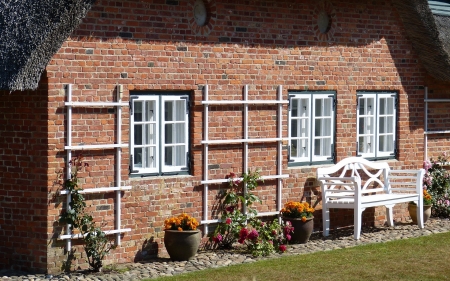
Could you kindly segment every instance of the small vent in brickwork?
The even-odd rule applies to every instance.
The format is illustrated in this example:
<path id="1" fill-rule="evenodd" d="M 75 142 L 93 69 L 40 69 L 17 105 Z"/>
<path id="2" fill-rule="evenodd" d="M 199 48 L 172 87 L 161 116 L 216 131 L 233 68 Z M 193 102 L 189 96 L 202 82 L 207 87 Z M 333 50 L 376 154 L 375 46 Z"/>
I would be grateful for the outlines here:
<path id="1" fill-rule="evenodd" d="M 314 10 L 314 14 L 313 15 L 315 20 L 314 33 L 318 41 L 330 41 L 334 40 L 334 34 L 336 29 L 336 25 L 337 19 L 335 10 L 330 1 L 326 0 L 327 1 L 320 1 Z"/>
<path id="2" fill-rule="evenodd" d="M 189 3 L 190 8 L 188 10 L 189 23 L 191 28 L 196 35 L 204 36 L 209 34 L 212 30 L 215 23 L 216 13 L 216 5 L 215 0 L 190 0 Z"/>

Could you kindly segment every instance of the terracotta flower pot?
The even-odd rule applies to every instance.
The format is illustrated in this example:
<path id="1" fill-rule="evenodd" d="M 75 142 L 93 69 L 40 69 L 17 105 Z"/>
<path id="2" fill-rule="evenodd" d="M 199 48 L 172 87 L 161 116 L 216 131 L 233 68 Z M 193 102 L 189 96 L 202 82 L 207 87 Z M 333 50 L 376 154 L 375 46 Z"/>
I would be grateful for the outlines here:
<path id="1" fill-rule="evenodd" d="M 301 218 L 296 218 L 282 217 L 282 218 L 285 222 L 289 220 L 294 228 L 293 232 L 291 235 L 291 240 L 288 242 L 292 244 L 298 243 L 302 244 L 308 242 L 311 235 L 313 231 L 314 223 L 313 221 L 314 217 L 308 218 L 304 223 Z"/>
<path id="2" fill-rule="evenodd" d="M 185 261 L 189 260 L 194 257 L 198 250 L 200 244 L 201 236 L 201 232 L 198 230 L 187 230 L 183 231 L 173 230 L 165 230 L 164 243 L 168 253 L 170 257 L 173 261 Z"/>
<path id="3" fill-rule="evenodd" d="M 409 203 L 408 206 L 408 208 L 409 214 L 414 224 L 417 224 L 417 206 L 418 205 Z M 424 205 L 423 208 L 423 222 L 426 223 L 426 221 L 430 218 L 431 214 L 431 209 L 432 205 Z"/>

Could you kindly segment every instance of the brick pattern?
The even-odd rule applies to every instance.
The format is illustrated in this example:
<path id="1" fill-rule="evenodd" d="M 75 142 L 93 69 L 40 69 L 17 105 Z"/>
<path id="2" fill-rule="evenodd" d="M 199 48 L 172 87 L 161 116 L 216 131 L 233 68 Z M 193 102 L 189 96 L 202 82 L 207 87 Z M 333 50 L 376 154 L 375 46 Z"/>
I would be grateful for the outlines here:
<path id="1" fill-rule="evenodd" d="M 242 100 L 242 85 L 249 84 L 249 99 L 277 99 L 276 86 L 283 85 L 283 98 L 287 99 L 287 90 L 332 90 L 337 92 L 336 161 L 356 154 L 356 90 L 389 90 L 399 92 L 398 136 L 399 148 L 398 161 L 391 161 L 392 166 L 399 168 L 419 168 L 423 159 L 423 84 L 445 95 L 448 84 L 438 82 L 426 76 L 406 37 L 400 20 L 390 1 L 329 1 L 326 7 L 332 10 L 333 35 L 317 38 L 317 15 L 321 8 L 313 1 L 213 1 L 216 8 L 213 24 L 206 36 L 191 28 L 191 1 L 98 1 L 80 26 L 62 46 L 47 67 L 46 77 L 41 84 L 48 88 L 48 103 L 37 107 L 48 120 L 45 127 L 31 130 L 45 135 L 32 139 L 38 143 L 33 151 L 48 165 L 41 170 L 43 180 L 40 185 L 40 196 L 52 202 L 41 212 L 47 217 L 46 230 L 34 234 L 44 239 L 31 244 L 28 240 L 32 234 L 25 234 L 17 246 L 25 245 L 39 261 L 31 266 L 53 272 L 58 271 L 64 259 L 64 242 L 56 239 L 64 227 L 55 223 L 64 205 L 64 197 L 51 197 L 60 188 L 55 184 L 56 172 L 64 168 L 65 119 L 64 84 L 73 83 L 73 98 L 78 101 L 113 101 L 117 84 L 124 84 L 124 101 L 128 100 L 130 91 L 188 90 L 192 92 L 190 144 L 192 156 L 191 175 L 168 177 L 128 177 L 128 149 L 123 149 L 122 177 L 125 183 L 133 186 L 132 190 L 122 194 L 122 226 L 133 230 L 123 235 L 122 245 L 112 252 L 107 262 L 129 262 L 143 259 L 165 250 L 162 244 L 164 219 L 182 212 L 187 212 L 202 220 L 203 174 L 202 152 L 203 124 L 202 88 L 206 84 L 210 85 L 210 100 Z M 115 113 L 105 109 L 80 109 L 74 113 L 74 144 L 115 142 Z M 315 179 L 315 166 L 287 168 L 287 150 L 283 149 L 283 172 L 291 176 L 284 181 L 282 200 L 306 200 L 316 207 L 316 229 L 321 229 L 320 196 Z M 242 108 L 238 106 L 210 106 L 210 139 L 242 138 Z M 83 174 L 82 188 L 92 188 L 114 184 L 114 151 L 84 151 L 85 159 L 91 165 Z M 210 177 L 223 178 L 230 172 L 242 172 L 242 147 L 238 145 L 210 149 Z M 276 106 L 251 106 L 249 137 L 276 137 Z M 260 168 L 263 175 L 275 174 L 276 145 L 269 143 L 251 145 L 249 156 L 252 168 Z M 35 110 L 27 97 L 43 97 L 38 93 L 1 95 L 0 108 L 7 109 L 10 101 L 21 98 L 25 104 L 15 113 L 2 113 L 4 119 L 15 123 L 34 119 Z M 112 194 L 90 196 L 94 216 L 109 229 L 113 226 L 114 203 Z M 256 208 L 260 211 L 275 211 L 275 181 L 266 181 L 257 191 L 264 202 Z M 353 212 L 337 211 L 332 213 L 332 227 L 348 226 L 353 220 Z M 384 224 L 384 210 L 378 208 L 364 211 L 364 224 Z M 18 152 L 3 149 L 4 166 L 22 167 L 29 164 L 29 155 L 8 164 L 4 160 Z M 122 142 L 128 142 L 129 110 L 123 108 Z M 211 185 L 208 197 L 210 207 L 217 203 L 217 193 L 225 186 Z M 6 192 L 20 182 L 15 179 L 8 183 L 3 183 L 0 192 Z M 0 125 L 5 135 L 22 130 L 14 126 Z M 408 215 L 399 207 L 395 210 L 396 219 L 405 221 Z M 31 258 L 14 244 L 19 260 Z M 80 247 L 77 252 L 82 259 L 76 266 L 87 267 Z M 12 233 L 6 231 L 1 223 L 0 237 L 9 237 Z M 287 137 L 287 113 L 283 118 L 283 134 Z M 448 138 L 439 138 L 436 144 L 448 146 Z M 438 120 L 447 118 L 446 112 L 434 113 Z M 0 194 L 0 202 L 12 199 L 9 194 Z M 2 135 L 3 148 L 12 142 Z M 17 140 L 21 147 L 29 139 L 22 137 Z M 24 174 L 37 176 L 33 169 Z M 18 193 L 14 200 L 27 198 Z M 32 166 L 41 163 L 33 158 Z M 30 179 L 25 185 L 32 189 Z"/>
<path id="2" fill-rule="evenodd" d="M 0 125 L 0 177 L 0 269 L 30 269 L 42 272 L 46 272 L 47 256 L 47 215 L 48 199 L 47 186 L 52 184 L 49 180 L 47 173 L 47 142 L 48 126 L 51 122 L 47 110 L 47 82 L 45 78 L 41 81 L 39 90 L 23 92 L 0 92 L 0 114 L 2 121 Z"/>

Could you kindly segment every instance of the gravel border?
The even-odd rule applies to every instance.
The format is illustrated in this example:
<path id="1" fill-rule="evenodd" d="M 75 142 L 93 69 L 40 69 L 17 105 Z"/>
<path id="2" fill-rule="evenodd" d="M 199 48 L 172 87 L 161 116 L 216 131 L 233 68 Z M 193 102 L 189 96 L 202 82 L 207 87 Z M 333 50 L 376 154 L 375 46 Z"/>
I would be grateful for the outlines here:
<path id="1" fill-rule="evenodd" d="M 77 272 L 66 274 L 53 275 L 39 274 L 35 275 L 17 271 L 9 270 L 0 270 L 0 280 L 19 280 L 28 281 L 51 280 L 58 280 L 65 281 L 69 280 L 96 281 L 100 280 L 110 281 L 117 280 L 124 281 L 139 280 L 147 278 L 155 278 L 161 276 L 169 276 L 210 268 L 222 267 L 231 265 L 255 262 L 259 260 L 275 258 L 283 256 L 297 255 L 344 248 L 373 243 L 381 243 L 389 241 L 423 236 L 450 231 L 450 219 L 430 218 L 427 222 L 424 229 L 419 229 L 417 225 L 413 225 L 410 223 L 398 223 L 393 227 L 363 227 L 360 240 L 353 240 L 353 227 L 335 230 L 330 231 L 330 236 L 323 238 L 321 232 L 313 233 L 308 243 L 304 244 L 297 244 L 289 245 L 287 252 L 283 254 L 274 254 L 268 257 L 254 257 L 248 254 L 243 254 L 237 251 L 215 250 L 217 251 L 200 250 L 194 258 L 189 261 L 181 262 L 173 262 L 168 258 L 157 258 L 143 262 L 122 264 L 118 265 L 116 272 L 95 273 Z M 126 271 L 121 273 L 122 269 Z"/>

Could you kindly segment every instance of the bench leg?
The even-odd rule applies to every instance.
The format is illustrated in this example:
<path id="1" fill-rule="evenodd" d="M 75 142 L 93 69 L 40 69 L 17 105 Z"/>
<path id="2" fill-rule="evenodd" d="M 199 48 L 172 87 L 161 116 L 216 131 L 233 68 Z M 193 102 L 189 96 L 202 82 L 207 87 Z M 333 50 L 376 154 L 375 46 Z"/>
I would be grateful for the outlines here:
<path id="1" fill-rule="evenodd" d="M 417 211 L 417 220 L 418 226 L 421 230 L 422 229 L 424 228 L 423 217 L 423 204 L 419 204 L 421 203 L 417 204 L 416 213 Z"/>
<path id="2" fill-rule="evenodd" d="M 330 221 L 329 208 L 327 208 L 324 206 L 323 205 L 322 211 L 323 229 L 323 236 L 325 237 L 329 235 Z"/>
<path id="3" fill-rule="evenodd" d="M 393 217 L 393 209 L 394 205 L 387 205 L 385 206 L 386 208 L 386 212 L 387 222 L 390 227 L 394 226 Z"/>
<path id="4" fill-rule="evenodd" d="M 362 223 L 362 213 L 364 210 L 365 209 L 359 210 L 356 207 L 354 210 L 354 238 L 355 240 L 359 240 L 360 239 Z"/>

